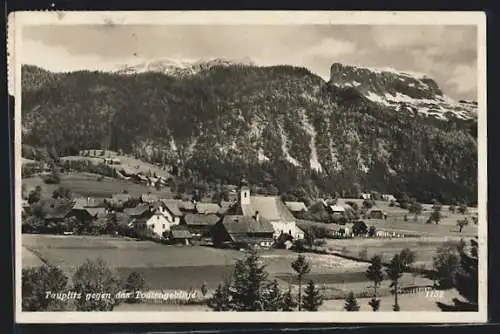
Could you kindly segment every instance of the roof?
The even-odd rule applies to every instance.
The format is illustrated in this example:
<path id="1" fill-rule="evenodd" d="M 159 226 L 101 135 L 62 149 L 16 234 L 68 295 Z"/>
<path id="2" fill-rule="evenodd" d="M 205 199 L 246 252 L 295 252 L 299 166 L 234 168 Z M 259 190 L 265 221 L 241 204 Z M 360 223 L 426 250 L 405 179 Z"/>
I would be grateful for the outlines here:
<path id="1" fill-rule="evenodd" d="M 190 201 L 186 201 L 178 200 L 178 202 L 177 204 L 179 209 L 182 210 L 194 210 L 195 208 L 195 204 Z"/>
<path id="2" fill-rule="evenodd" d="M 150 210 L 149 204 L 141 203 L 136 206 L 137 207 L 131 208 L 126 208 L 124 211 L 127 215 L 132 216 L 139 216 Z"/>
<path id="3" fill-rule="evenodd" d="M 103 199 L 91 197 L 79 197 L 72 199 L 75 203 L 75 207 L 86 207 L 84 208 L 93 207 L 104 207 L 104 203 Z"/>
<path id="4" fill-rule="evenodd" d="M 129 201 L 132 197 L 130 194 L 113 194 L 111 200 L 117 202 L 125 202 Z"/>
<path id="5" fill-rule="evenodd" d="M 219 212 L 221 208 L 218 204 L 214 203 L 196 203 L 196 207 L 195 205 L 196 210 L 198 213 L 207 214 L 215 214 Z"/>
<path id="6" fill-rule="evenodd" d="M 74 202 L 64 199 L 60 199 L 49 198 L 40 200 L 37 204 L 41 209 L 45 219 L 61 219 L 65 217 L 73 208 Z"/>
<path id="7" fill-rule="evenodd" d="M 170 231 L 170 236 L 175 239 L 181 239 L 192 238 L 192 234 L 186 229 L 181 226 L 172 226 L 171 230 Z"/>
<path id="8" fill-rule="evenodd" d="M 213 214 L 187 214 L 184 218 L 185 223 L 188 225 L 195 225 L 212 226 L 216 224 L 220 219 L 219 217 Z"/>
<path id="9" fill-rule="evenodd" d="M 85 210 L 87 210 L 92 216 L 105 214 L 106 210 L 105 208 L 99 207 L 86 207 Z"/>
<path id="10" fill-rule="evenodd" d="M 260 216 L 270 221 L 277 220 L 295 221 L 295 218 L 290 211 L 278 196 L 251 196 L 250 204 L 241 206 L 242 211 L 243 215 L 248 216 L 253 216 L 258 211 Z"/>
<path id="11" fill-rule="evenodd" d="M 158 202 L 163 204 L 168 210 L 172 215 L 177 216 L 181 216 L 183 215 L 178 206 L 178 202 L 175 200 L 161 200 L 155 203 L 156 205 Z"/>
<path id="12" fill-rule="evenodd" d="M 226 230 L 229 234 L 248 233 L 274 233 L 274 229 L 270 222 L 265 219 L 259 218 L 258 222 L 253 217 L 238 215 L 230 215 L 223 218 L 222 223 Z"/>
<path id="13" fill-rule="evenodd" d="M 294 212 L 307 211 L 307 207 L 306 207 L 305 203 L 301 202 L 296 202 L 288 201 L 284 203 L 290 211 Z"/>
<path id="14" fill-rule="evenodd" d="M 345 212 L 345 208 L 341 206 L 337 205 L 330 205 L 330 209 L 334 212 Z"/>
<path id="15" fill-rule="evenodd" d="M 158 196 L 153 194 L 142 194 L 141 197 L 141 201 L 148 203 L 152 203 L 158 200 Z"/>
<path id="16" fill-rule="evenodd" d="M 232 201 L 222 201 L 220 204 L 220 208 L 218 213 L 221 214 L 226 214 L 231 207 L 236 203 Z"/>

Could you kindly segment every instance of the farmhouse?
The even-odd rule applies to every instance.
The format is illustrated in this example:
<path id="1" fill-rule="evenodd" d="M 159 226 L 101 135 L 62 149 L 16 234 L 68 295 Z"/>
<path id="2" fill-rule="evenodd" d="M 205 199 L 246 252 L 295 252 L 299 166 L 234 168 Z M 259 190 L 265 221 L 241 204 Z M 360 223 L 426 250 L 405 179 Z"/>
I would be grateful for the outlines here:
<path id="1" fill-rule="evenodd" d="M 46 221 L 57 222 L 61 222 L 68 218 L 73 217 L 82 222 L 91 221 L 93 218 L 89 212 L 82 208 L 74 208 L 74 202 L 64 199 L 59 199 L 49 198 L 40 200 L 34 207 L 34 211 L 38 211 L 41 215 Z"/>
<path id="2" fill-rule="evenodd" d="M 331 213 L 337 215 L 343 215 L 345 212 L 345 208 L 341 206 L 337 205 L 330 205 L 328 208 L 330 212 Z"/>
<path id="3" fill-rule="evenodd" d="M 129 194 L 113 194 L 109 202 L 115 205 L 122 205 L 132 199 L 132 196 Z"/>
<path id="4" fill-rule="evenodd" d="M 273 243 L 274 227 L 266 220 L 259 217 L 252 217 L 240 215 L 227 215 L 212 228 L 212 236 L 214 243 L 219 246 L 226 245 L 230 245 L 236 248 L 259 247 L 269 248 Z"/>
<path id="5" fill-rule="evenodd" d="M 169 221 L 161 212 L 157 211 L 156 211 L 150 218 L 145 221 L 145 226 L 153 231 L 159 236 L 163 236 L 164 232 L 169 231 L 171 230 L 172 226 L 178 225 L 177 223 Z"/>
<path id="6" fill-rule="evenodd" d="M 130 217 L 138 219 L 139 218 L 148 218 L 151 216 L 152 212 L 151 208 L 150 208 L 149 204 L 145 203 L 141 203 L 136 206 L 136 207 L 131 208 L 127 208 L 123 211 Z"/>
<path id="7" fill-rule="evenodd" d="M 387 214 L 380 209 L 376 208 L 373 208 L 368 211 L 366 216 L 367 216 L 368 219 L 385 219 L 387 218 Z"/>
<path id="8" fill-rule="evenodd" d="M 169 233 L 168 237 L 171 242 L 174 243 L 182 243 L 186 245 L 189 245 L 193 236 L 191 234 L 186 228 L 185 226 L 179 225 L 175 225 L 177 226 L 172 226 L 172 228 Z"/>
<path id="9" fill-rule="evenodd" d="M 289 210 L 293 213 L 303 212 L 307 211 L 307 208 L 304 202 L 298 202 L 286 201 L 285 204 Z"/>
<path id="10" fill-rule="evenodd" d="M 188 213 L 194 213 L 196 212 L 195 208 L 195 204 L 191 201 L 187 201 L 179 200 L 178 201 L 177 205 L 181 212 Z"/>
<path id="11" fill-rule="evenodd" d="M 178 208 L 174 203 L 168 203 L 170 202 L 165 203 L 164 201 L 157 201 L 152 204 L 152 208 L 155 210 L 159 211 L 160 213 L 164 215 L 167 220 L 172 223 L 179 224 L 181 220 L 182 214 Z"/>
<path id="12" fill-rule="evenodd" d="M 209 214 L 196 214 L 190 213 L 184 216 L 183 223 L 191 233 L 194 237 L 205 237 L 210 236 L 210 231 L 213 227 L 220 219 L 217 215 Z"/>

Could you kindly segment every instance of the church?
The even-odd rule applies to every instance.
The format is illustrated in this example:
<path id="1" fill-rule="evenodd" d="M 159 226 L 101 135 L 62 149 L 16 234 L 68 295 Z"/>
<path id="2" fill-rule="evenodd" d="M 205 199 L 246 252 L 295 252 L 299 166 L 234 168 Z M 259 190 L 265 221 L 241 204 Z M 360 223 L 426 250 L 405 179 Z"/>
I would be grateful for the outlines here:
<path id="1" fill-rule="evenodd" d="M 304 239 L 304 232 L 296 225 L 296 219 L 282 200 L 277 196 L 251 195 L 249 186 L 247 181 L 244 179 L 240 182 L 238 201 L 230 210 L 229 214 L 249 217 L 253 217 L 257 219 L 261 218 L 267 221 L 272 225 L 274 232 L 274 237 L 277 238 L 283 233 L 289 234 L 293 239 Z"/>

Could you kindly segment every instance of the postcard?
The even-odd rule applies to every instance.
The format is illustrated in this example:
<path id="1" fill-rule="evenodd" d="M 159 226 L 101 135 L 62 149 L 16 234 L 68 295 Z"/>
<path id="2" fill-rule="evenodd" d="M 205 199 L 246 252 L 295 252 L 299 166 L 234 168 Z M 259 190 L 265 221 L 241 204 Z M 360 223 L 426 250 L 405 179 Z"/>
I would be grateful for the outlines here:
<path id="1" fill-rule="evenodd" d="M 210 322 L 449 323 L 487 322 L 486 19 L 482 12 L 306 12 L 270 11 L 54 12 L 13 12 L 8 19 L 9 92 L 15 99 L 15 295 L 16 323 Z"/>

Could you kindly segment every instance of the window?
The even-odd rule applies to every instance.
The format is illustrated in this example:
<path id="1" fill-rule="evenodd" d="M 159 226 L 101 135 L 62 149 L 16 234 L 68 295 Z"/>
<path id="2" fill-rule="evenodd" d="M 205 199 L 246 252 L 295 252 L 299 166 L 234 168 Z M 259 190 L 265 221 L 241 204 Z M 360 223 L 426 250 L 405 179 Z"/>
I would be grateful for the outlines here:
<path id="1" fill-rule="evenodd" d="M 163 223 L 162 228 L 165 229 L 165 224 L 164 225 Z"/>
<path id="2" fill-rule="evenodd" d="M 156 228 L 155 227 L 154 223 L 153 225 L 152 223 L 150 227 L 152 228 L 150 229 L 152 229 Z"/>
<path id="3" fill-rule="evenodd" d="M 159 219 L 160 218 L 157 214 L 156 218 Z"/>
<path id="4" fill-rule="evenodd" d="M 248 193 L 244 192 L 244 198 L 247 198 L 247 194 Z"/>

